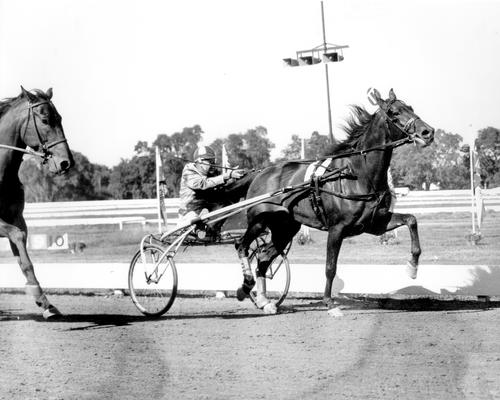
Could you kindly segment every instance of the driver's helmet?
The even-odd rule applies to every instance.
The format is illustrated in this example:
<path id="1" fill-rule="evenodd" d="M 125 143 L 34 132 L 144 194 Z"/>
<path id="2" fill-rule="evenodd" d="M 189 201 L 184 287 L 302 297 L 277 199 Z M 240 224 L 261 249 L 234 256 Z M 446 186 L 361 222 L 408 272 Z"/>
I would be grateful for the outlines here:
<path id="1" fill-rule="evenodd" d="M 211 147 L 207 146 L 201 146 L 196 149 L 194 153 L 194 157 L 193 157 L 195 161 L 199 159 L 208 160 L 215 160 L 216 157 L 215 152 Z"/>

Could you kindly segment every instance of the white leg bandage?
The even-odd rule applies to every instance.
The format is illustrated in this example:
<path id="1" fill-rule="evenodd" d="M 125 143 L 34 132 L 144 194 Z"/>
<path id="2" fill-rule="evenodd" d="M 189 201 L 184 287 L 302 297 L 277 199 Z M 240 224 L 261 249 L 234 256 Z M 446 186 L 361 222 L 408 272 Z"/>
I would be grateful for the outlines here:
<path id="1" fill-rule="evenodd" d="M 257 277 L 256 280 L 256 286 L 257 294 L 260 295 L 266 295 L 266 281 L 264 277 Z"/>
<path id="2" fill-rule="evenodd" d="M 44 309 L 48 309 L 51 305 L 40 286 L 38 285 L 30 285 L 26 284 L 25 289 L 26 294 L 32 296 L 34 299 L 36 304 L 40 307 Z"/>
<path id="3" fill-rule="evenodd" d="M 245 278 L 252 279 L 253 277 L 251 270 L 250 264 L 248 258 L 249 257 L 242 257 L 240 259 L 242 271 Z"/>

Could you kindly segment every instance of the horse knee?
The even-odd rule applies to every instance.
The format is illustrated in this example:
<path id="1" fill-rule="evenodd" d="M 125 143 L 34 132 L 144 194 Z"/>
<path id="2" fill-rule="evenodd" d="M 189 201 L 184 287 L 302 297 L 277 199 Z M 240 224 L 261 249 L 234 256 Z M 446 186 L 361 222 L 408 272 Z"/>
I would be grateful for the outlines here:
<path id="1" fill-rule="evenodd" d="M 14 243 L 17 246 L 25 243 L 27 236 L 26 232 L 23 231 L 16 227 L 15 227 L 10 231 L 8 236 L 10 241 Z"/>
<path id="2" fill-rule="evenodd" d="M 415 216 L 413 215 L 409 215 L 406 220 L 406 222 L 407 226 L 411 229 L 416 229 L 417 227 L 417 220 Z"/>

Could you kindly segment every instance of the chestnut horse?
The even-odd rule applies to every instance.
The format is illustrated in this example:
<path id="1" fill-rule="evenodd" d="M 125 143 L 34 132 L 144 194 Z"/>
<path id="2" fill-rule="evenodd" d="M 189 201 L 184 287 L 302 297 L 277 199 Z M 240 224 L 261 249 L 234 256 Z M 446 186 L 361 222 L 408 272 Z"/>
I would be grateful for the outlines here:
<path id="1" fill-rule="evenodd" d="M 23 216 L 23 212 L 25 200 L 23 186 L 18 177 L 18 171 L 23 159 L 23 153 L 33 154 L 40 157 L 52 173 L 59 174 L 64 174 L 73 166 L 74 160 L 67 143 L 61 123 L 61 117 L 52 102 L 52 88 L 45 93 L 39 90 L 28 91 L 21 87 L 22 91 L 19 96 L 0 101 L 0 237 L 7 237 L 10 242 L 11 249 L 19 264 L 22 271 L 26 278 L 26 293 L 33 296 L 36 304 L 43 309 L 43 315 L 46 319 L 60 314 L 56 307 L 51 304 L 44 293 L 35 275 L 34 268 L 27 251 L 27 227 Z"/>
<path id="2" fill-rule="evenodd" d="M 338 256 L 344 238 L 365 233 L 379 235 L 403 225 L 408 226 L 411 237 L 411 258 L 408 263 L 410 277 L 415 278 L 421 249 L 419 242 L 416 219 L 413 215 L 390 212 L 391 196 L 387 178 L 387 173 L 394 148 L 407 143 L 414 143 L 425 147 L 433 142 L 434 129 L 420 119 L 409 105 L 398 99 L 391 88 L 388 100 L 383 100 L 376 89 L 372 94 L 380 108 L 372 115 L 359 106 L 353 107 L 354 115 L 346 128 L 347 138 L 332 148 L 310 171 L 311 162 L 289 161 L 266 168 L 254 178 L 248 190 L 247 199 L 286 187 L 299 188 L 250 208 L 247 213 L 248 227 L 243 237 L 236 246 L 244 274 L 243 286 L 238 289 L 238 300 L 244 299 L 255 284 L 248 262 L 249 245 L 266 228 L 270 229 L 273 238 L 259 257 L 257 271 L 257 305 L 270 313 L 275 313 L 276 309 L 265 296 L 264 276 L 268 267 L 274 258 L 283 251 L 303 224 L 318 229 L 328 231 L 326 262 L 326 282 L 323 301 L 328 308 L 333 308 L 334 302 L 331 296 L 332 283 L 336 274 Z M 311 181 L 310 185 L 301 188 L 304 181 Z M 324 174 L 318 172 L 322 167 Z"/>

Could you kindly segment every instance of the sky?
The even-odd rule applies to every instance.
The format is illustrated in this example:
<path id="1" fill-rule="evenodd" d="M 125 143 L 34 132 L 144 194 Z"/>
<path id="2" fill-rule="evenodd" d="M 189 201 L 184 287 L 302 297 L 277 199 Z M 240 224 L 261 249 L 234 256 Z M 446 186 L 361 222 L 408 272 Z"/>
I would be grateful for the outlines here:
<path id="1" fill-rule="evenodd" d="M 172 134 L 197 123 L 203 128 L 205 143 L 260 126 L 267 127 L 269 139 L 276 144 L 275 157 L 289 143 L 292 135 L 307 137 L 314 131 L 328 135 L 328 115 L 324 64 L 292 68 L 284 66 L 282 59 L 295 56 L 296 51 L 310 49 L 323 43 L 320 0 L 287 0 L 0 0 L 0 98 L 18 96 L 21 84 L 27 89 L 54 89 L 53 102 L 63 118 L 63 126 L 71 148 L 84 154 L 91 162 L 113 166 L 133 156 L 134 145 L 140 140 L 153 141 L 159 133 Z M 392 87 L 399 98 L 410 104 L 421 118 L 435 128 L 462 135 L 468 141 L 477 130 L 490 126 L 500 127 L 500 1 L 466 0 L 323 0 L 327 43 L 350 46 L 344 52 L 345 61 L 329 64 L 330 85 L 334 136 L 341 139 L 344 135 L 341 127 L 350 112 L 349 105 L 358 104 L 375 111 L 367 99 L 367 89 L 376 87 L 385 98 Z"/>

